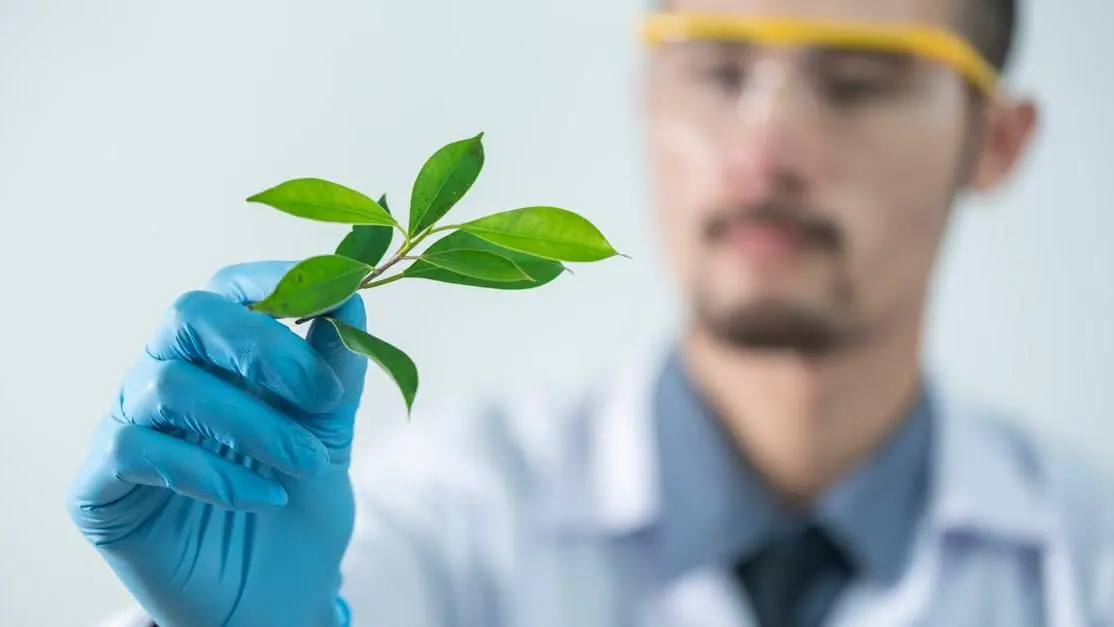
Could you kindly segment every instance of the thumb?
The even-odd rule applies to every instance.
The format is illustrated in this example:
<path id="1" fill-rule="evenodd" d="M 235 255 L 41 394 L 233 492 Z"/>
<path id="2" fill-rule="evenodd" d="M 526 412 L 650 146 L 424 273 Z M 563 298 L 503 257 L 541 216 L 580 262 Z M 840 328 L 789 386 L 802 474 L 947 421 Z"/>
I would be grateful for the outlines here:
<path id="1" fill-rule="evenodd" d="M 309 343 L 333 370 L 341 383 L 344 391 L 339 406 L 354 411 L 359 403 L 363 389 L 367 367 L 367 358 L 351 351 L 343 344 L 335 327 L 325 320 L 318 318 L 312 322 L 307 337 Z M 361 296 L 357 293 L 351 297 L 328 316 L 360 330 L 365 330 L 366 322 L 366 311 Z"/>

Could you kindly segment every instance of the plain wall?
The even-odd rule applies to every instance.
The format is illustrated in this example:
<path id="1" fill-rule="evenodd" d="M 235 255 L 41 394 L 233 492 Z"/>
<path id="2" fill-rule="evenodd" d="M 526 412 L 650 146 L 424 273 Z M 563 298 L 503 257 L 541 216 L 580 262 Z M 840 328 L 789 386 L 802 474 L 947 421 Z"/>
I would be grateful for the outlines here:
<path id="1" fill-rule="evenodd" d="M 461 218 L 538 202 L 568 207 L 589 216 L 630 258 L 589 265 L 541 290 L 516 294 L 403 281 L 375 293 L 368 303 L 373 329 L 413 354 L 423 377 L 418 403 L 527 385 L 571 385 L 667 327 L 677 307 L 660 258 L 643 169 L 637 95 L 636 0 L 339 1 L 245 0 L 226 2 L 0 0 L 0 504 L 0 625 L 80 625 L 128 602 L 126 592 L 72 527 L 64 509 L 64 493 L 90 434 L 169 302 L 227 263 L 266 258 L 298 258 L 332 250 L 344 227 L 303 222 L 242 199 L 290 177 L 319 175 L 405 204 L 413 178 L 429 153 L 448 141 L 486 131 L 487 163 L 483 176 L 456 212 Z M 1114 56 L 1114 2 L 1077 0 L 1067 3 L 1029 1 L 1016 83 L 1039 95 L 1044 105 L 1041 136 L 1014 186 L 996 198 L 966 204 L 953 226 L 940 269 L 928 343 L 933 365 L 952 386 L 1019 411 L 1020 419 L 1114 468 L 1114 248 L 1112 84 L 1105 60 Z M 365 435 L 400 401 L 385 377 L 373 370 L 361 419 Z"/>

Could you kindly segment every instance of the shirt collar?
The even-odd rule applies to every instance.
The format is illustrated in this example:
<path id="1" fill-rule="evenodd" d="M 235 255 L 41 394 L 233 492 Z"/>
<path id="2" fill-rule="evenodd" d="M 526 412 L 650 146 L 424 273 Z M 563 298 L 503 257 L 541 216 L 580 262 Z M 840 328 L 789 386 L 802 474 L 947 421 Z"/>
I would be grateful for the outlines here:
<path id="1" fill-rule="evenodd" d="M 936 417 L 933 391 L 923 382 L 913 406 L 878 451 L 851 472 L 820 498 L 816 508 L 816 516 L 827 530 L 838 538 L 867 576 L 885 583 L 892 583 L 898 579 L 908 561 L 912 540 L 927 503 L 931 454 L 935 447 L 933 436 Z"/>
<path id="2" fill-rule="evenodd" d="M 923 523 L 939 534 L 960 528 L 1002 539 L 1040 543 L 1048 537 L 1048 507 L 1039 483 L 1039 470 L 1020 444 L 981 407 L 964 404 L 937 385 L 938 378 L 926 372 L 926 389 L 931 390 L 934 441 L 928 465 L 927 510 Z M 594 410 L 584 413 L 584 454 L 569 456 L 580 468 L 564 468 L 560 474 L 581 480 L 586 499 L 584 517 L 576 516 L 579 523 L 616 536 L 633 533 L 661 522 L 662 497 L 652 412 L 656 382 L 666 364 L 672 344 L 656 342 L 635 353 L 603 383 L 604 395 Z"/>

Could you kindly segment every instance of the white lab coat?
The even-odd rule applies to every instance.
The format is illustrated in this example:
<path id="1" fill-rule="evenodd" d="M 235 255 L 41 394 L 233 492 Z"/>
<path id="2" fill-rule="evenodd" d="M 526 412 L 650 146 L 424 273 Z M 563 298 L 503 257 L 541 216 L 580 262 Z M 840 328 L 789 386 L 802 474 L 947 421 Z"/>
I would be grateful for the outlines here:
<path id="1" fill-rule="evenodd" d="M 748 605 L 725 569 L 707 568 L 664 583 L 653 577 L 653 544 L 643 532 L 658 516 L 649 397 L 661 350 L 653 350 L 601 382 L 599 395 L 535 397 L 484 406 L 457 406 L 403 425 L 399 435 L 379 439 L 358 458 L 354 473 L 359 509 L 355 533 L 346 561 L 343 593 L 352 606 L 353 627 L 746 627 L 753 624 Z M 830 616 L 831 627 L 1114 627 L 1114 484 L 992 414 L 946 395 L 937 401 L 941 408 L 930 504 L 918 532 L 910 568 L 895 588 L 884 590 L 853 584 Z M 144 625 L 141 613 L 107 623 L 105 627 Z"/>

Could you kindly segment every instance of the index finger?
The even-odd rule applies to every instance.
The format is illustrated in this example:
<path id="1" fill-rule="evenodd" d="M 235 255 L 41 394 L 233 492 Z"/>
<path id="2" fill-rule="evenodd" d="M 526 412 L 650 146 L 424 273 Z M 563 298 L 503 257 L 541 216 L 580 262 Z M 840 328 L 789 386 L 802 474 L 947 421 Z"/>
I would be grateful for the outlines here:
<path id="1" fill-rule="evenodd" d="M 237 376 L 274 394 L 304 411 L 318 413 L 331 410 L 339 401 L 343 392 L 341 384 L 332 369 L 307 342 L 281 323 L 267 315 L 251 311 L 227 298 L 210 291 L 193 291 L 181 296 L 170 309 L 146 350 L 152 358 L 162 361 L 180 359 L 209 366 Z"/>

